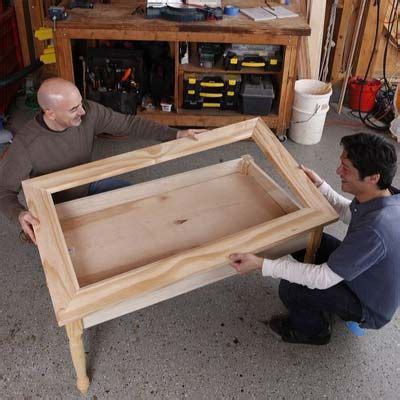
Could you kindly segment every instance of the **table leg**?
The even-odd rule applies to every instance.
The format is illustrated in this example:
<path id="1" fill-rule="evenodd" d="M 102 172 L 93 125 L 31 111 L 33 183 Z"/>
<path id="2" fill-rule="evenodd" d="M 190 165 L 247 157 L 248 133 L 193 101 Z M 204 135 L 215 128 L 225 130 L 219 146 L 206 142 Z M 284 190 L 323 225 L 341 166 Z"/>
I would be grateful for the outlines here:
<path id="1" fill-rule="evenodd" d="M 308 241 L 307 242 L 307 246 L 305 255 L 304 260 L 305 263 L 313 263 L 315 258 L 315 254 L 319 247 L 321 241 L 323 230 L 323 228 L 316 228 L 316 229 L 312 231 L 309 235 Z"/>
<path id="2" fill-rule="evenodd" d="M 89 379 L 87 375 L 86 368 L 86 363 L 84 347 L 82 338 L 83 330 L 82 320 L 77 320 L 66 325 L 66 329 L 69 340 L 69 342 L 72 360 L 74 365 L 77 377 L 77 388 L 82 394 L 86 394 L 88 390 L 89 384 Z"/>

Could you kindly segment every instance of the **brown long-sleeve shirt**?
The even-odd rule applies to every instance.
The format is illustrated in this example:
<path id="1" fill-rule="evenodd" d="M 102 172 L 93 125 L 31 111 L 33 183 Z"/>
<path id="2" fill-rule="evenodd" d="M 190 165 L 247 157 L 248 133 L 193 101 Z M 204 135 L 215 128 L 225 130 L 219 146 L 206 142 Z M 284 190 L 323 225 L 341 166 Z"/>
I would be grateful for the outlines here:
<path id="1" fill-rule="evenodd" d="M 104 132 L 114 134 L 155 139 L 162 141 L 175 139 L 178 130 L 135 116 L 121 114 L 94 102 L 88 101 L 83 103 L 86 115 L 82 117 L 81 126 L 69 128 L 61 132 L 56 132 L 46 128 L 45 124 L 41 123 L 39 118 L 35 118 L 29 122 L 18 132 L 7 154 L 0 163 L 0 211 L 12 221 L 18 221 L 18 214 L 25 208 L 18 202 L 18 194 L 21 189 L 21 181 L 30 178 L 83 164 L 91 161 L 95 135 Z M 54 201 L 59 202 L 87 195 L 88 185 L 55 194 Z"/>

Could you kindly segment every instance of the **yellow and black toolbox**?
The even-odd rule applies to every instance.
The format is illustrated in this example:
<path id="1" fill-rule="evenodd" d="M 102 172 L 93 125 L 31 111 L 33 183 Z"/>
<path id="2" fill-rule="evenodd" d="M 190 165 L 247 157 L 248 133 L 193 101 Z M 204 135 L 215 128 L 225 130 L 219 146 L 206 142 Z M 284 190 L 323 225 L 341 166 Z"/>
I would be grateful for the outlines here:
<path id="1" fill-rule="evenodd" d="M 244 68 L 249 68 L 254 69 L 255 72 L 260 71 L 277 72 L 281 71 L 282 65 L 282 51 L 280 46 L 276 45 L 253 45 L 233 44 L 224 52 L 224 66 L 226 70 L 241 70 Z"/>
<path id="2" fill-rule="evenodd" d="M 211 75 L 190 73 L 186 73 L 184 76 L 184 86 L 183 107 L 191 109 L 214 108 L 234 110 L 238 109 L 238 104 L 241 81 L 241 76 L 234 74 L 215 74 Z"/>

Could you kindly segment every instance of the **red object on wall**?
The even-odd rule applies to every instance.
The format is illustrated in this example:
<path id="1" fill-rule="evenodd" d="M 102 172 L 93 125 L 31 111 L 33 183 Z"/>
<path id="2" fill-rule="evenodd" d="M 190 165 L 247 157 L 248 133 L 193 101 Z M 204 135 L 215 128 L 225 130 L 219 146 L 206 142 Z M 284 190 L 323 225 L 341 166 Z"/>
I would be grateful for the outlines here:
<path id="1" fill-rule="evenodd" d="M 9 6 L 0 13 L 0 80 L 4 79 L 8 76 L 18 71 L 23 68 L 23 62 L 20 45 L 17 25 L 14 7 Z M 9 105 L 12 99 L 22 84 L 20 81 L 1 88 L 0 89 L 0 113 L 4 113 Z"/>
<path id="2" fill-rule="evenodd" d="M 376 96 L 381 86 L 381 82 L 376 79 L 367 79 L 365 80 L 359 77 L 354 77 L 348 80 L 349 94 L 349 106 L 352 110 L 364 112 L 370 112 L 374 108 Z"/>

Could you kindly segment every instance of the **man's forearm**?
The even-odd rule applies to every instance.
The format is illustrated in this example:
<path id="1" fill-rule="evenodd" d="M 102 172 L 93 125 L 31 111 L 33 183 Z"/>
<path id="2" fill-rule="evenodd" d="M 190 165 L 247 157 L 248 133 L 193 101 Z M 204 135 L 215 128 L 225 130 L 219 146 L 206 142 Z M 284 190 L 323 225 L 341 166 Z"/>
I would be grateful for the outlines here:
<path id="1" fill-rule="evenodd" d="M 101 133 L 105 132 L 115 135 L 128 135 L 132 137 L 153 139 L 161 141 L 168 141 L 176 138 L 176 134 L 178 130 L 138 116 L 121 114 L 99 104 L 88 100 L 87 105 L 87 116 L 94 125 L 95 129 L 95 133 Z"/>
<path id="2" fill-rule="evenodd" d="M 176 137 L 178 130 L 174 128 L 171 128 L 166 125 L 163 125 L 157 122 L 153 121 L 140 117 L 136 117 L 136 121 L 135 130 L 140 134 L 136 136 L 138 136 L 146 138 L 155 139 L 163 142 L 176 139 Z"/>
<path id="3" fill-rule="evenodd" d="M 12 192 L 8 193 L 0 189 L 0 212 L 9 220 L 13 223 L 19 224 L 18 219 L 20 212 L 26 210 L 18 201 L 18 196 Z"/>
<path id="4" fill-rule="evenodd" d="M 324 181 L 318 188 L 319 190 L 324 196 L 339 215 L 342 222 L 349 224 L 351 218 L 351 214 L 349 206 L 351 202 L 350 200 L 339 194 L 327 183 Z"/>
<path id="5" fill-rule="evenodd" d="M 262 270 L 263 276 L 270 276 L 274 278 L 279 278 L 287 280 L 291 282 L 303 285 L 308 287 L 311 289 L 326 289 L 335 285 L 344 279 L 332 271 L 326 263 L 320 265 L 300 263 L 296 261 L 290 256 L 286 256 L 275 260 L 264 259 Z"/>

